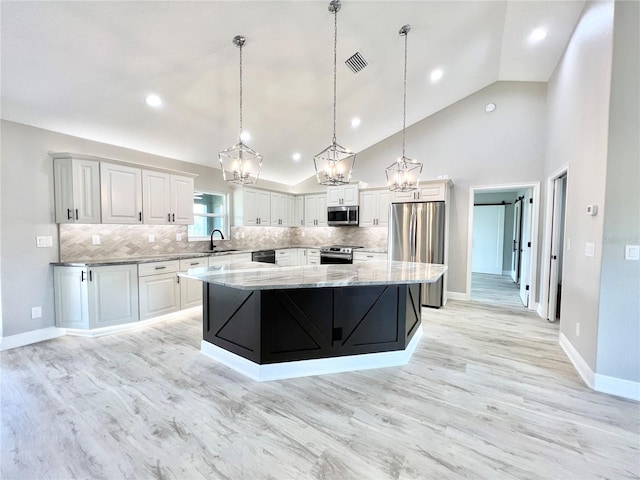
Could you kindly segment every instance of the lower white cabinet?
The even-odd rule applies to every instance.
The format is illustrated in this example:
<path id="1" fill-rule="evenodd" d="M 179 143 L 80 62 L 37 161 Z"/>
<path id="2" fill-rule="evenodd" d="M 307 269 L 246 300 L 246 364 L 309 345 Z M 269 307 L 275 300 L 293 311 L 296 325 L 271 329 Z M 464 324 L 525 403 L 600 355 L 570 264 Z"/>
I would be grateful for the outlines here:
<path id="1" fill-rule="evenodd" d="M 275 250 L 275 256 L 276 264 L 280 266 L 289 266 L 293 264 L 291 260 L 292 260 L 292 256 L 290 250 L 290 249 Z"/>
<path id="2" fill-rule="evenodd" d="M 143 320 L 170 313 L 180 310 L 180 293 L 179 278 L 177 275 L 179 268 L 179 260 L 173 260 L 172 261 L 145 263 L 138 266 L 139 297 L 140 313 L 140 319 Z"/>
<path id="3" fill-rule="evenodd" d="M 180 308 L 185 309 L 201 305 L 202 303 L 202 281 L 181 277 L 178 278 L 180 286 Z M 180 261 L 180 265 L 179 268 L 181 272 L 185 272 L 190 269 L 197 268 L 205 268 L 209 266 L 209 257 L 204 257 L 202 258 L 184 259 Z"/>
<path id="4" fill-rule="evenodd" d="M 96 267 L 78 267 L 54 266 L 54 285 L 56 326 L 66 328 L 91 329 L 116 325 L 138 321 L 138 294 L 137 265 L 127 265 L 104 266 Z"/>
<path id="5" fill-rule="evenodd" d="M 387 253 L 377 253 L 357 251 L 353 253 L 353 263 L 360 263 L 372 261 L 387 261 Z"/>
<path id="6" fill-rule="evenodd" d="M 320 250 L 318 249 L 306 249 L 305 252 L 306 257 L 306 261 L 305 264 L 308 265 L 320 265 Z"/>

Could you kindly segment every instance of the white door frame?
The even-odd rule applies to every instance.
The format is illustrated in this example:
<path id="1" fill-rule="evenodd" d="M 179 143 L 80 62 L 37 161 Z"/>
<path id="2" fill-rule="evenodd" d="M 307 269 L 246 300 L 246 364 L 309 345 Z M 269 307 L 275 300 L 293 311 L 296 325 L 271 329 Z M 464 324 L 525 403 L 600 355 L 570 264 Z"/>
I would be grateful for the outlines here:
<path id="1" fill-rule="evenodd" d="M 532 189 L 533 202 L 532 206 L 531 227 L 531 251 L 529 267 L 530 275 L 530 299 L 528 309 L 537 311 L 538 305 L 536 301 L 538 286 L 537 268 L 538 256 L 538 232 L 540 196 L 540 182 L 530 182 L 526 183 L 505 184 L 482 186 L 471 186 L 469 189 L 469 206 L 467 258 L 466 287 L 465 300 L 471 300 L 471 272 L 472 250 L 473 218 L 474 197 L 476 193 L 484 193 L 508 190 L 513 190 Z"/>
<path id="2" fill-rule="evenodd" d="M 568 177 L 569 166 L 566 163 L 550 176 L 547 180 L 547 188 L 543 250 L 542 259 L 550 259 L 551 255 L 552 232 L 554 197 L 554 184 L 556 180 L 565 175 Z M 544 261 L 541 269 L 542 287 L 542 291 L 537 311 L 542 318 L 547 318 L 549 299 L 550 266 L 548 261 Z M 568 196 L 568 191 L 569 185 L 567 180 L 565 191 L 565 203 Z"/>

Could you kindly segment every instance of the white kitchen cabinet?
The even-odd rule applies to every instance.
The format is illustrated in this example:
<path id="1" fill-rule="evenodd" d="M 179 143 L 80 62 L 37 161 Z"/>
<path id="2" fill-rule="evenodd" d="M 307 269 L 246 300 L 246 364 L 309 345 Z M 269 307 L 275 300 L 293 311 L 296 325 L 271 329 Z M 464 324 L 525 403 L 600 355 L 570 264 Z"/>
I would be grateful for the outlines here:
<path id="1" fill-rule="evenodd" d="M 270 222 L 271 226 L 288 226 L 288 216 L 287 212 L 289 195 L 275 192 L 270 192 Z"/>
<path id="2" fill-rule="evenodd" d="M 376 253 L 370 252 L 354 251 L 353 256 L 353 263 L 360 263 L 374 261 L 387 261 L 387 253 Z"/>
<path id="3" fill-rule="evenodd" d="M 271 192 L 257 189 L 242 187 L 234 191 L 234 217 L 236 226 L 270 226 L 271 198 Z"/>
<path id="4" fill-rule="evenodd" d="M 193 191 L 194 181 L 192 177 L 175 175 L 157 171 L 143 170 L 142 175 L 143 209 L 143 224 L 176 224 L 189 225 L 193 223 Z"/>
<path id="5" fill-rule="evenodd" d="M 174 312 L 180 310 L 180 288 L 177 273 L 179 269 L 179 260 L 173 260 L 170 261 L 146 263 L 138 265 L 138 270 L 140 317 L 143 320 Z"/>
<path id="6" fill-rule="evenodd" d="M 202 304 L 202 281 L 182 277 L 178 277 L 180 288 L 180 308 L 183 309 L 194 307 Z M 209 261 L 208 257 L 198 257 L 200 258 L 184 259 L 180 260 L 179 269 L 181 272 L 185 272 L 190 269 L 199 268 L 205 268 L 209 266 Z"/>
<path id="7" fill-rule="evenodd" d="M 314 194 L 312 195 L 306 195 L 304 200 L 305 208 L 305 213 L 304 218 L 305 222 L 305 226 L 327 226 L 327 199 L 326 194 Z"/>
<path id="8" fill-rule="evenodd" d="M 306 260 L 306 265 L 320 265 L 320 250 L 318 249 L 307 249 L 305 250 Z"/>
<path id="9" fill-rule="evenodd" d="M 294 196 L 294 208 L 293 219 L 290 219 L 289 227 L 297 227 L 305 225 L 304 218 L 304 212 L 305 214 L 304 205 L 304 200 L 305 200 L 304 196 Z"/>
<path id="10" fill-rule="evenodd" d="M 218 255 L 209 257 L 209 266 L 230 263 L 246 263 L 252 261 L 252 254 L 249 252 L 244 252 L 242 253 L 234 253 L 222 255 Z"/>
<path id="11" fill-rule="evenodd" d="M 386 189 L 382 190 L 371 190 L 360 192 L 359 226 L 363 227 L 372 226 L 388 226 L 389 207 L 392 196 L 390 191 Z"/>
<path id="12" fill-rule="evenodd" d="M 292 265 L 292 261 L 291 263 L 292 258 L 291 254 L 290 249 L 280 249 L 275 251 L 276 259 L 276 265 L 283 266 L 288 266 Z"/>
<path id="13" fill-rule="evenodd" d="M 86 267 L 54 266 L 54 286 L 56 325 L 64 328 L 91 329 L 135 322 L 139 320 L 138 309 L 138 294 L 137 265 L 116 265 L 112 266 Z"/>
<path id="14" fill-rule="evenodd" d="M 327 206 L 357 206 L 359 201 L 358 194 L 358 184 L 346 184 L 348 185 L 332 186 L 327 187 Z"/>
<path id="15" fill-rule="evenodd" d="M 118 164 L 112 164 L 100 161 L 101 205 L 102 223 L 131 224 L 137 224 L 142 223 L 142 169 Z"/>
<path id="16" fill-rule="evenodd" d="M 433 180 L 421 181 L 418 190 L 407 192 L 393 192 L 393 202 L 416 202 L 439 201 L 446 201 L 449 188 L 453 185 L 451 180 L 447 179 L 440 180 Z"/>
<path id="17" fill-rule="evenodd" d="M 79 158 L 73 158 L 69 156 L 59 157 L 54 157 L 54 185 L 55 219 L 56 223 L 78 223 L 89 224 L 101 222 L 100 190 L 100 171 L 99 162 L 92 160 L 87 160 Z"/>

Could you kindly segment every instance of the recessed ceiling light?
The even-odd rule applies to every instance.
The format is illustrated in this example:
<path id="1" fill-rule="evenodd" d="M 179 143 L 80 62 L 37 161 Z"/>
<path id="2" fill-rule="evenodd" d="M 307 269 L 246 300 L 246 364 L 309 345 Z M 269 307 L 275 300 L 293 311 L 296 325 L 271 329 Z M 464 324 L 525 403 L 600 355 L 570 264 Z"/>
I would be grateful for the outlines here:
<path id="1" fill-rule="evenodd" d="M 301 158 L 301 154 L 296 152 L 296 153 L 293 154 L 292 157 L 294 161 L 299 161 Z"/>
<path id="2" fill-rule="evenodd" d="M 529 41 L 532 43 L 536 43 L 546 38 L 547 34 L 547 30 L 544 28 L 540 27 L 533 30 L 529 37 Z"/>
<path id="3" fill-rule="evenodd" d="M 240 139 L 244 142 L 248 141 L 251 137 L 248 131 L 242 131 L 240 135 Z"/>
<path id="4" fill-rule="evenodd" d="M 495 111 L 496 107 L 496 104 L 494 103 L 490 103 L 485 106 L 485 110 L 487 113 L 491 113 L 491 112 Z"/>
<path id="5" fill-rule="evenodd" d="M 145 102 L 150 106 L 155 107 L 159 107 L 161 106 L 163 102 L 161 98 L 158 95 L 154 94 L 150 94 L 145 97 Z"/>
<path id="6" fill-rule="evenodd" d="M 359 126 L 361 124 L 361 120 L 360 119 L 356 117 L 351 120 L 351 127 L 355 128 Z"/>
<path id="7" fill-rule="evenodd" d="M 434 70 L 433 70 L 430 75 L 430 79 L 432 83 L 436 83 L 437 82 L 442 78 L 443 74 L 443 70 L 439 68 Z"/>

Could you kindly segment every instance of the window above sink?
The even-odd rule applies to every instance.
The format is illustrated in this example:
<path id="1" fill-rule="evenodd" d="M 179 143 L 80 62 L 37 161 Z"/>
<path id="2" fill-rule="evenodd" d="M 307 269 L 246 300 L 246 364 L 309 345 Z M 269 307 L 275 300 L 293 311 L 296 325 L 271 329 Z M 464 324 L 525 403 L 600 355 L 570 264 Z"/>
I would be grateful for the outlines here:
<path id="1" fill-rule="evenodd" d="M 224 233 L 225 240 L 230 239 L 230 232 L 228 214 L 228 195 L 223 193 L 215 192 L 194 191 L 194 223 L 188 226 L 188 241 L 209 241 L 211 232 L 215 229 L 218 229 Z M 220 240 L 219 235 L 215 236 L 214 240 Z"/>

